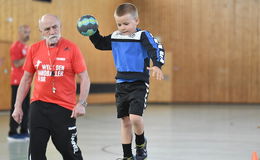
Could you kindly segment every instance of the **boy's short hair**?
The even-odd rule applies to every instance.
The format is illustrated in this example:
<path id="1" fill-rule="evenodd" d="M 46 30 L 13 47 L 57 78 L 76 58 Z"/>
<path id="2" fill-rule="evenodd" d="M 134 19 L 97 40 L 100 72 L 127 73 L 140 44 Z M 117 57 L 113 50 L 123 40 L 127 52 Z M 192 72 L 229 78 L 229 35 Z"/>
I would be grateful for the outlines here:
<path id="1" fill-rule="evenodd" d="M 130 3 L 124 3 L 120 5 L 119 5 L 115 11 L 114 15 L 118 16 L 122 16 L 126 14 L 131 14 L 134 18 L 138 18 L 138 11 L 136 6 Z"/>

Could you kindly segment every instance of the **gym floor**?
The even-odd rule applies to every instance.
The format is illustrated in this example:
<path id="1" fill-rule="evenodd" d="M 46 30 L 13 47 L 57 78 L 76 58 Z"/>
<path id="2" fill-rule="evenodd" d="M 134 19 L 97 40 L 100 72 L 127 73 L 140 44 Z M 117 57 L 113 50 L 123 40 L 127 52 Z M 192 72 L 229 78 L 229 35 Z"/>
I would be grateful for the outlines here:
<path id="1" fill-rule="evenodd" d="M 203 104 L 170 104 L 164 105 L 154 104 L 150 104 L 144 114 L 145 124 L 145 134 L 148 140 L 148 160 L 247 160 L 251 159 L 252 152 L 256 152 L 260 153 L 260 105 L 252 105 L 234 104 L 230 105 L 224 104 L 213 104 L 209 105 Z M 120 121 L 116 118 L 116 111 L 114 105 L 90 105 L 87 110 L 87 114 L 77 120 L 78 136 L 78 144 L 82 151 L 85 160 L 114 160 L 121 157 L 122 151 L 120 141 Z M 3 110 L 0 114 L 0 160 L 27 160 L 27 154 L 28 142 L 7 142 L 7 137 L 9 116 L 9 112 Z M 48 146 L 47 153 L 46 153 L 48 160 L 60 160 L 62 159 L 50 140 Z"/>

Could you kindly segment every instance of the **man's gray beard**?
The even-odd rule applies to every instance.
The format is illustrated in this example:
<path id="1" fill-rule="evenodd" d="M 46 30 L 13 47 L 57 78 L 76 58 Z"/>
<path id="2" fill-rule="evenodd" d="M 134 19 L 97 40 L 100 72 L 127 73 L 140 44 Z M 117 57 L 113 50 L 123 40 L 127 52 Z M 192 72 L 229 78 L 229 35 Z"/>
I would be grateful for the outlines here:
<path id="1" fill-rule="evenodd" d="M 43 37 L 47 42 L 47 44 L 51 46 L 57 44 L 61 36 L 60 34 L 58 35 L 52 35 L 48 37 Z"/>

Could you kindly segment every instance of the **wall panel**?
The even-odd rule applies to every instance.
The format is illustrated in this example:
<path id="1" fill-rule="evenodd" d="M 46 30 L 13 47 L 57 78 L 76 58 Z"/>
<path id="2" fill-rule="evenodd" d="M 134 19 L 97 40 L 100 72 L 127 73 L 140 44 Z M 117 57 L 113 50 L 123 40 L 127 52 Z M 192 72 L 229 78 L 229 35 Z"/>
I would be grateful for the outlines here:
<path id="1" fill-rule="evenodd" d="M 148 29 L 154 33 L 163 37 L 164 43 L 167 51 L 173 54 L 172 59 L 173 66 L 169 69 L 172 74 L 172 102 L 207 102 L 240 103 L 260 103 L 260 77 L 259 72 L 260 66 L 260 45 L 259 36 L 260 27 L 259 23 L 260 15 L 260 0 L 176 0 L 164 0 L 160 1 L 142 0 L 144 1 L 133 0 L 132 2 L 136 4 L 140 10 L 141 26 Z M 158 85 L 158 91 L 160 86 Z"/>
<path id="2" fill-rule="evenodd" d="M 9 54 L 5 54 L 5 53 L 8 53 L 10 45 L 11 47 L 11 42 L 5 41 L 0 41 L 0 110 L 5 110 L 9 109 L 11 101 L 10 96 L 11 98 L 11 94 L 10 77 L 10 72 L 11 68 L 9 67 L 10 61 Z"/>

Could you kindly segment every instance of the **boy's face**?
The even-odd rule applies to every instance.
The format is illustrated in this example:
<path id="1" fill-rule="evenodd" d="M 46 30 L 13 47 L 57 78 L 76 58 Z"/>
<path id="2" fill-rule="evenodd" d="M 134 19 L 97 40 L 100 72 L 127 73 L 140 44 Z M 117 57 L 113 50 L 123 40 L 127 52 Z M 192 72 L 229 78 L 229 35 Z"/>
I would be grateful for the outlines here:
<path id="1" fill-rule="evenodd" d="M 122 16 L 120 16 L 120 17 L 116 15 L 114 16 L 118 29 L 121 33 L 123 35 L 130 35 L 136 32 L 136 28 L 139 22 L 138 18 L 134 18 L 131 14 L 126 14 Z"/>

